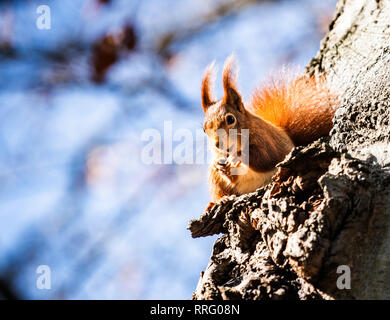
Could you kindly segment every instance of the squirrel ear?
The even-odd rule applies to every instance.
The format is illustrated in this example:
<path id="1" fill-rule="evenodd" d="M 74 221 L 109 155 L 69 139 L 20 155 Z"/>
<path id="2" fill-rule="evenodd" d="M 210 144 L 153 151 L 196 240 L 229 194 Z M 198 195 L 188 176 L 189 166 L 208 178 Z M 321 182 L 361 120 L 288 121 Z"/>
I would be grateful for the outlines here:
<path id="1" fill-rule="evenodd" d="M 228 104 L 237 107 L 241 111 L 242 105 L 242 99 L 236 87 L 236 80 L 238 72 L 234 70 L 234 66 L 235 60 L 233 55 L 229 56 L 225 63 L 223 73 L 223 81 L 224 93 L 225 93 L 223 101 Z"/>
<path id="2" fill-rule="evenodd" d="M 209 106 L 210 106 L 215 103 L 215 102 L 212 96 L 212 90 L 214 79 L 213 80 L 214 74 L 214 68 L 215 62 L 212 62 L 207 68 L 203 77 L 201 87 L 201 95 L 202 105 L 204 112 L 206 112 Z"/>

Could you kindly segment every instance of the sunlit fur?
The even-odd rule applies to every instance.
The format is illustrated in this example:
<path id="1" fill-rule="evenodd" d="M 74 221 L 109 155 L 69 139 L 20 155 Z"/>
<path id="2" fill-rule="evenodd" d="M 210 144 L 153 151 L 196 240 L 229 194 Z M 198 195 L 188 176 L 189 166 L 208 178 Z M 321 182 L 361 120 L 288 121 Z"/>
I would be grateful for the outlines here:
<path id="1" fill-rule="evenodd" d="M 335 111 L 336 97 L 330 93 L 326 86 L 325 80 L 312 78 L 302 77 L 292 80 L 288 80 L 289 76 L 285 74 L 285 78 L 270 82 L 255 91 L 248 106 L 249 110 L 259 117 L 285 130 L 293 141 L 295 145 L 305 145 L 323 136 L 327 135 L 332 127 L 332 119 Z"/>
<path id="2" fill-rule="evenodd" d="M 202 104 L 205 114 L 204 129 L 211 143 L 215 158 L 209 169 L 209 178 L 211 195 L 214 201 L 226 195 L 234 194 L 238 195 L 253 191 L 270 182 L 272 175 L 276 172 L 275 165 L 282 161 L 295 145 L 306 144 L 328 134 L 332 126 L 332 119 L 334 111 L 335 99 L 326 88 L 325 82 L 321 79 L 300 77 L 294 80 L 281 80 L 271 82 L 255 91 L 255 92 L 246 110 L 236 86 L 237 73 L 234 68 L 234 61 L 231 57 L 226 60 L 223 72 L 223 79 L 224 97 L 219 101 L 214 101 L 211 94 L 211 77 L 213 73 L 212 66 L 207 69 L 202 82 Z M 218 129 L 230 130 L 228 129 L 237 129 L 240 134 L 240 129 L 249 129 L 249 163 L 242 162 L 239 166 L 248 169 L 245 175 L 230 175 L 224 167 L 222 171 L 216 162 L 227 155 L 228 143 L 224 144 L 226 150 L 218 149 L 218 138 L 216 134 Z M 228 125 L 225 120 L 228 113 L 235 116 L 236 120 L 233 125 Z M 238 151 L 242 151 L 238 140 Z M 233 164 L 229 163 L 229 167 Z"/>
<path id="3" fill-rule="evenodd" d="M 214 62 L 208 66 L 208 67 L 205 72 L 204 76 L 202 80 L 201 89 L 201 96 L 202 106 L 205 112 L 208 107 L 209 106 L 215 102 L 212 96 L 212 88 L 213 78 L 212 80 L 213 74 Z"/>

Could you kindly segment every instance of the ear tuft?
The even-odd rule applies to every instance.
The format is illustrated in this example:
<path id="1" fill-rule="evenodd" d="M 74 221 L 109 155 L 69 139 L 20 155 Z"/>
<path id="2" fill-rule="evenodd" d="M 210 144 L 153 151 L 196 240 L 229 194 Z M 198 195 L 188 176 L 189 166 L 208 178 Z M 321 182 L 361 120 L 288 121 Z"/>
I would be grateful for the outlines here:
<path id="1" fill-rule="evenodd" d="M 242 102 L 241 97 L 236 87 L 236 83 L 238 74 L 238 71 L 235 65 L 235 58 L 233 54 L 226 59 L 223 71 L 223 86 L 225 95 L 224 96 L 224 102 L 237 107 L 240 108 Z"/>
<path id="2" fill-rule="evenodd" d="M 206 69 L 205 73 L 202 80 L 201 89 L 201 94 L 202 106 L 205 112 L 207 111 L 208 107 L 215 103 L 214 98 L 213 100 L 212 92 L 215 74 L 214 69 L 215 65 L 215 61 L 213 61 Z"/>

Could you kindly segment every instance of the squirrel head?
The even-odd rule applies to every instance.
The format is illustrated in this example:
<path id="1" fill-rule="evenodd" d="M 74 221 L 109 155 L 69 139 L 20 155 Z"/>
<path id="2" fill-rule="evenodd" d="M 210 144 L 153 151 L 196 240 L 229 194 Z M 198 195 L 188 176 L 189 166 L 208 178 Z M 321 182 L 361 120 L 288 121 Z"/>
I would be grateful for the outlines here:
<path id="1" fill-rule="evenodd" d="M 237 72 L 234 71 L 234 59 L 231 55 L 225 62 L 223 73 L 223 79 L 224 97 L 218 101 L 214 100 L 212 93 L 212 86 L 213 82 L 212 77 L 214 73 L 214 62 L 207 68 L 202 81 L 201 90 L 201 94 L 202 106 L 205 114 L 205 118 L 203 126 L 204 131 L 207 135 L 212 146 L 217 148 L 222 153 L 227 154 L 233 152 L 232 148 L 236 148 L 235 151 L 240 152 L 239 144 L 240 139 L 235 139 L 229 139 L 229 129 L 236 129 L 230 132 L 236 132 L 239 136 L 241 129 L 249 128 L 248 123 L 250 119 L 250 114 L 245 108 L 240 94 L 236 86 Z"/>

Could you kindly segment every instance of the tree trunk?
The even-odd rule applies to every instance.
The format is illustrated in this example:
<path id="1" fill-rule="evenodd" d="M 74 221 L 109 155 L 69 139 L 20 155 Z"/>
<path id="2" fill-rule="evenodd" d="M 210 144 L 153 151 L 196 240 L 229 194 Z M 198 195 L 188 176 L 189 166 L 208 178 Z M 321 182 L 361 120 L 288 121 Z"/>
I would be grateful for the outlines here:
<path id="1" fill-rule="evenodd" d="M 325 74 L 333 90 L 340 95 L 340 105 L 334 119 L 334 126 L 329 137 L 323 138 L 308 146 L 295 148 L 279 166 L 278 171 L 271 184 L 252 193 L 238 197 L 232 195 L 196 220 L 191 221 L 189 227 L 194 237 L 224 233 L 215 243 L 211 259 L 205 271 L 201 275 L 192 299 L 390 299 L 390 100 L 390 2 L 386 0 L 339 0 L 334 19 L 316 57 L 307 66 L 307 74 Z"/>

